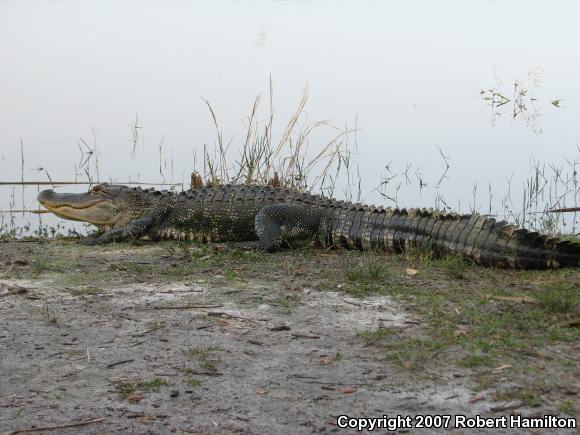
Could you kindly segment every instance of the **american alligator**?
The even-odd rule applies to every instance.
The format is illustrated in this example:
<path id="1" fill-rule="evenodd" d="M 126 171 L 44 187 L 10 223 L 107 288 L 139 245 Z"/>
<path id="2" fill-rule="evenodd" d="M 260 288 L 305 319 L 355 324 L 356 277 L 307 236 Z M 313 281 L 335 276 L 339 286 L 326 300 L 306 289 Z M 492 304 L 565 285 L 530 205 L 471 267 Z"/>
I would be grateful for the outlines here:
<path id="1" fill-rule="evenodd" d="M 50 189 L 39 193 L 38 201 L 55 215 L 67 219 L 88 222 L 97 226 L 103 233 L 88 242 L 98 244 L 137 238 L 164 239 L 202 239 L 206 241 L 219 241 L 258 242 L 263 249 L 270 251 L 308 240 L 313 240 L 324 247 L 341 246 L 353 249 L 400 252 L 406 249 L 429 248 L 439 255 L 450 253 L 461 254 L 480 265 L 513 268 L 539 269 L 580 266 L 580 244 L 561 240 L 513 226 L 479 214 L 462 215 L 429 209 L 395 209 L 355 204 L 288 189 L 264 186 L 230 185 L 198 188 L 178 193 L 99 183 L 87 193 L 56 193 Z"/>

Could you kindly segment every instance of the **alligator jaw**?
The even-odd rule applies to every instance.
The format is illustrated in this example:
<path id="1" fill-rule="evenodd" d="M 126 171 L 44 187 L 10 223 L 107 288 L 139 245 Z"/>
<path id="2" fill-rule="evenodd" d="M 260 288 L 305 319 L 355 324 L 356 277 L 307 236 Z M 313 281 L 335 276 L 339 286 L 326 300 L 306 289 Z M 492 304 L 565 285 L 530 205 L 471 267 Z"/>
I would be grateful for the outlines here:
<path id="1" fill-rule="evenodd" d="M 96 225 L 111 225 L 118 219 L 118 213 L 113 204 L 106 198 L 101 195 L 86 193 L 75 194 L 71 193 L 58 194 L 51 190 L 44 190 L 38 194 L 37 199 L 43 206 L 56 215 L 64 219 L 87 222 Z"/>

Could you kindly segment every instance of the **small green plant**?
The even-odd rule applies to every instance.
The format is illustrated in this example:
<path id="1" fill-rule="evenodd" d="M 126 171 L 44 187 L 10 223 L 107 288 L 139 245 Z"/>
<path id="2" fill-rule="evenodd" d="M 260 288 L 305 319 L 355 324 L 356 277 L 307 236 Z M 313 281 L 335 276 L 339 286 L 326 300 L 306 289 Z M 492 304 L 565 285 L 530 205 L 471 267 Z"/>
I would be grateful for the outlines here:
<path id="1" fill-rule="evenodd" d="M 431 264 L 433 259 L 436 257 L 435 252 L 431 244 L 422 244 L 419 246 L 407 246 L 403 253 L 404 256 L 407 261 L 419 261 L 422 265 L 427 266 Z"/>
<path id="2" fill-rule="evenodd" d="M 154 379 L 147 381 L 142 382 L 137 385 L 138 389 L 144 392 L 154 391 L 158 391 L 161 386 L 167 386 L 168 382 L 164 379 L 160 378 L 154 378 Z"/>
<path id="3" fill-rule="evenodd" d="M 116 386 L 117 391 L 121 397 L 121 398 L 126 399 L 137 390 L 137 386 L 136 384 L 131 382 L 126 382 L 128 383 L 123 383 Z"/>
<path id="4" fill-rule="evenodd" d="M 208 372 L 218 372 L 214 362 L 210 361 L 209 358 L 211 352 L 218 351 L 221 349 L 213 347 L 201 348 L 193 347 L 189 347 L 183 351 L 186 356 L 189 356 L 197 359 L 200 368 Z M 189 371 L 189 374 L 193 373 L 193 371 Z M 189 369 L 183 369 L 186 371 Z"/>
<path id="5" fill-rule="evenodd" d="M 350 282 L 357 283 L 380 283 L 385 282 L 389 274 L 388 268 L 384 259 L 384 258 L 369 256 L 362 256 L 358 263 L 347 268 L 345 272 L 346 277 Z"/>
<path id="6" fill-rule="evenodd" d="M 374 343 L 376 342 L 392 336 L 396 334 L 396 330 L 392 328 L 379 327 L 375 330 L 362 331 L 357 333 L 357 336 L 362 338 L 365 342 L 370 343 Z"/>
<path id="7" fill-rule="evenodd" d="M 47 271 L 51 269 L 49 260 L 47 256 L 37 256 L 32 263 L 33 268 L 37 271 Z"/>
<path id="8" fill-rule="evenodd" d="M 536 293 L 536 299 L 540 307 L 541 307 L 548 312 L 557 313 L 567 313 L 573 311 L 578 306 L 580 298 L 580 287 L 577 283 L 567 282 L 559 282 L 557 283 L 548 285 Z"/>
<path id="9" fill-rule="evenodd" d="M 298 306 L 302 304 L 303 299 L 301 295 L 299 294 L 289 294 L 278 298 L 275 302 L 276 304 L 286 308 L 290 308 Z"/>
<path id="10" fill-rule="evenodd" d="M 559 411 L 565 414 L 573 416 L 577 416 L 578 414 L 578 410 L 577 410 L 575 405 L 573 404 L 575 403 L 570 400 L 565 400 L 558 407 Z"/>
<path id="11" fill-rule="evenodd" d="M 462 256 L 451 254 L 447 254 L 442 260 L 442 265 L 445 272 L 448 277 L 455 279 L 464 279 L 466 270 L 467 264 L 465 260 Z"/>
<path id="12" fill-rule="evenodd" d="M 482 366 L 487 367 L 491 367 L 494 363 L 494 359 L 489 355 L 470 354 L 457 361 L 457 365 L 461 367 L 468 368 L 480 367 Z"/>
<path id="13" fill-rule="evenodd" d="M 1 224 L 0 229 L 0 241 L 9 241 L 17 239 L 19 235 L 18 231 L 14 228 L 10 229 L 6 226 Z"/>
<path id="14" fill-rule="evenodd" d="M 410 371 L 415 372 L 423 370 L 437 359 L 438 355 L 445 350 L 445 345 L 442 341 L 409 338 L 396 341 L 388 344 L 387 349 L 386 358 L 392 362 Z"/>
<path id="15" fill-rule="evenodd" d="M 188 348 L 183 350 L 183 353 L 187 356 L 188 356 L 200 359 L 206 359 L 209 357 L 210 353 L 219 349 L 211 347 L 204 348 L 198 347 L 194 347 L 188 346 Z"/>
<path id="16" fill-rule="evenodd" d="M 209 372 L 217 372 L 217 369 L 214 363 L 208 360 L 204 360 L 200 362 L 200 368 L 201 368 Z"/>
<path id="17" fill-rule="evenodd" d="M 155 331 L 161 328 L 163 326 L 157 321 L 151 321 L 147 323 L 147 330 L 150 332 Z"/>
<path id="18" fill-rule="evenodd" d="M 501 390 L 496 392 L 496 397 L 495 397 L 497 401 L 507 401 L 520 400 L 526 404 L 527 406 L 534 407 L 540 406 L 543 402 L 539 392 L 534 389 L 522 388 L 515 388 L 517 389 L 505 390 Z"/>
<path id="19" fill-rule="evenodd" d="M 40 314 L 44 321 L 47 325 L 57 325 L 58 323 L 58 318 L 56 313 L 49 307 L 48 303 L 46 303 L 41 309 Z"/>
<path id="20" fill-rule="evenodd" d="M 201 385 L 201 381 L 198 381 L 200 380 L 193 378 L 191 378 L 187 380 L 186 379 L 186 383 L 192 387 L 195 388 L 200 386 Z"/>
<path id="21" fill-rule="evenodd" d="M 227 269 L 225 272 L 225 276 L 227 280 L 232 281 L 236 279 L 237 275 L 237 273 L 232 269 Z"/>

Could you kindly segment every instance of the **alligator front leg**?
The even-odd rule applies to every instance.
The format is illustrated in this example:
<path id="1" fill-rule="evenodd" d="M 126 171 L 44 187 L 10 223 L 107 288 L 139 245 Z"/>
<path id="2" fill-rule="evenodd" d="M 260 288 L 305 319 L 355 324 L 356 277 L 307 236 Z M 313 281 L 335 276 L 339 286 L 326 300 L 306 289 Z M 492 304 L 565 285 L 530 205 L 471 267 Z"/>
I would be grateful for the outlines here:
<path id="1" fill-rule="evenodd" d="M 269 252 L 279 250 L 284 242 L 291 247 L 294 243 L 308 240 L 316 234 L 319 228 L 321 217 L 318 209 L 296 204 L 283 203 L 285 204 L 274 204 L 263 207 L 257 214 L 255 218 L 255 231 L 262 248 Z"/>
<path id="2" fill-rule="evenodd" d="M 145 234 L 155 222 L 154 218 L 150 216 L 146 216 L 135 220 L 124 226 L 111 229 L 96 237 L 88 237 L 83 242 L 84 244 L 91 245 L 104 244 L 114 242 L 119 242 L 137 238 Z"/>

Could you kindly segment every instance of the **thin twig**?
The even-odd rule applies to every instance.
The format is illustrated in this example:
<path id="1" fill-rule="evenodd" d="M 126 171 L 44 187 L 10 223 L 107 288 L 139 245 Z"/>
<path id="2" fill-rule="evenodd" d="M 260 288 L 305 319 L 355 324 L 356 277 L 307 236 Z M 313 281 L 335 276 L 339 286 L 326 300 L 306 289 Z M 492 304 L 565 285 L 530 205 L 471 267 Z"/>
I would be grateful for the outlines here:
<path id="1" fill-rule="evenodd" d="M 10 210 L 0 210 L 0 213 L 27 213 L 25 212 L 36 214 L 41 214 L 50 213 L 50 211 L 46 210 L 39 210 L 21 209 L 14 209 Z"/>
<path id="2" fill-rule="evenodd" d="M 132 362 L 135 360 L 133 359 L 127 359 L 125 360 L 119 361 L 112 363 L 111 363 L 106 366 L 108 370 L 109 369 L 126 363 Z"/>
<path id="3" fill-rule="evenodd" d="M 27 182 L 19 181 L 0 181 L 0 186 L 5 185 L 13 185 L 17 186 L 24 185 L 31 185 L 35 186 L 46 185 L 88 185 L 99 184 L 99 181 L 25 181 Z M 144 185 L 167 186 L 180 186 L 182 183 L 159 183 L 137 182 L 130 182 L 132 181 L 124 182 L 119 181 L 114 184 L 131 185 Z"/>
<path id="4" fill-rule="evenodd" d="M 83 426 L 103 421 L 107 418 L 102 417 L 90 420 L 54 426 L 37 427 L 25 429 L 18 429 L 8 433 L 5 435 L 13 435 L 21 433 L 35 432 L 55 430 L 60 429 L 74 427 Z"/>
<path id="5" fill-rule="evenodd" d="M 573 207 L 571 208 L 562 208 L 550 210 L 547 211 L 550 213 L 569 212 L 576 212 L 580 211 L 580 207 Z"/>
<path id="6" fill-rule="evenodd" d="M 204 309 L 219 308 L 223 307 L 223 303 L 218 305 L 186 305 L 164 306 L 155 306 L 149 307 L 147 308 L 154 309 Z"/>

